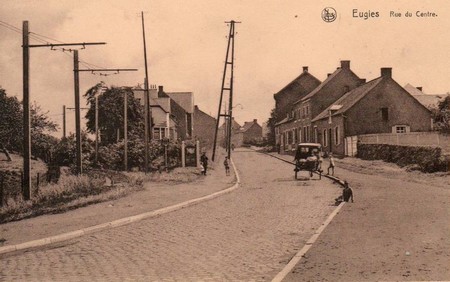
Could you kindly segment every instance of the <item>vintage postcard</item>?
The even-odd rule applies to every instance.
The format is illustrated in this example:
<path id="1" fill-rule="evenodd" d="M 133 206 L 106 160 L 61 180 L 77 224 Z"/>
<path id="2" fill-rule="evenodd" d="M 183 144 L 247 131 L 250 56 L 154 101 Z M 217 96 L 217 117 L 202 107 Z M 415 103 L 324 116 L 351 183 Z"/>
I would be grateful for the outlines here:
<path id="1" fill-rule="evenodd" d="M 0 281 L 450 281 L 450 59 L 450 5 L 447 0 L 343 1 L 269 0 L 226 1 L 212 0 L 78 0 L 0 0 L 0 239 Z"/>

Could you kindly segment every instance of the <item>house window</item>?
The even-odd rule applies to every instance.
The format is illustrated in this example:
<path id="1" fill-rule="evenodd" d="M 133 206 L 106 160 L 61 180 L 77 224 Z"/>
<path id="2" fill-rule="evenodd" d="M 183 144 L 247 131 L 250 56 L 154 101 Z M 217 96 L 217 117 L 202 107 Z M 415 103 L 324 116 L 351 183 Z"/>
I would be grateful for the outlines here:
<path id="1" fill-rule="evenodd" d="M 318 142 L 318 131 L 317 127 L 314 127 L 314 142 Z"/>
<path id="2" fill-rule="evenodd" d="M 400 134 L 403 133 L 409 133 L 410 131 L 410 127 L 406 125 L 395 125 L 397 126 L 393 126 L 392 131 L 394 133 Z"/>
<path id="3" fill-rule="evenodd" d="M 335 140 L 335 144 L 338 145 L 340 144 L 339 127 L 335 127 L 335 135 L 334 133 Z"/>
<path id="4" fill-rule="evenodd" d="M 327 147 L 328 146 L 327 141 L 328 140 L 327 135 L 327 129 L 324 129 L 323 132 L 322 139 L 322 143 L 324 147 Z"/>
<path id="5" fill-rule="evenodd" d="M 156 128 L 156 126 L 153 130 L 153 137 L 155 140 L 159 140 L 161 139 L 160 132 L 161 134 L 161 130 L 160 128 Z"/>
<path id="6" fill-rule="evenodd" d="M 382 121 L 387 121 L 389 120 L 389 116 L 388 109 L 387 107 L 383 107 L 382 109 L 381 107 L 381 111 Z"/>
<path id="7" fill-rule="evenodd" d="M 305 125 L 303 128 L 303 141 L 306 142 L 307 142 L 307 130 Z"/>
<path id="8" fill-rule="evenodd" d="M 302 137 L 302 132 L 301 127 L 297 129 L 298 131 L 298 142 L 301 143 Z"/>

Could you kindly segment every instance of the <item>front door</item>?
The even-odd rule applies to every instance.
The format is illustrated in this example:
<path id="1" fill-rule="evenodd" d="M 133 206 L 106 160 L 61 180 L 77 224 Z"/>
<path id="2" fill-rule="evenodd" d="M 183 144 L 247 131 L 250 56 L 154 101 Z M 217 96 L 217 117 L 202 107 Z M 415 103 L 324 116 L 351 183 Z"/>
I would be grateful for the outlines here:
<path id="1" fill-rule="evenodd" d="M 328 135 L 329 143 L 328 141 L 329 147 L 329 152 L 332 152 L 332 131 L 331 127 L 328 131 L 329 134 Z"/>

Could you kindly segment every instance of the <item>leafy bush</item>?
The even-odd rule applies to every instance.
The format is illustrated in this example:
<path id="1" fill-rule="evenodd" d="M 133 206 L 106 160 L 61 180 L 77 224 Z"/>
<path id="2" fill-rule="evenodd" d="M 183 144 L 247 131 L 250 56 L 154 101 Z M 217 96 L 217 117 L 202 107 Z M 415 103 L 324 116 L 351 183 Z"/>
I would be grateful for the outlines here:
<path id="1" fill-rule="evenodd" d="M 99 148 L 99 163 L 103 168 L 115 170 L 123 170 L 124 147 L 124 143 L 122 139 L 121 141 L 107 146 L 103 146 Z M 144 142 L 138 138 L 128 141 L 128 166 L 131 168 L 136 167 L 143 171 L 145 168 L 145 153 Z M 152 170 L 157 170 L 165 166 L 165 148 L 161 141 L 156 140 L 152 140 L 149 145 L 149 165 Z M 179 143 L 169 142 L 167 145 L 168 167 L 169 168 L 180 166 L 181 160 L 181 151 Z"/>

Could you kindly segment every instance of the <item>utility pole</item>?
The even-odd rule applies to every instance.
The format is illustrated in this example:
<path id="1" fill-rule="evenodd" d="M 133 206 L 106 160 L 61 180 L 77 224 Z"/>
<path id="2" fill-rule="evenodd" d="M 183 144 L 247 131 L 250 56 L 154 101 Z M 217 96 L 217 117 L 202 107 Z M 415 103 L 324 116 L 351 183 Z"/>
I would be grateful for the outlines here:
<path id="1" fill-rule="evenodd" d="M 63 139 L 67 138 L 66 137 L 66 107 L 67 106 L 63 105 Z"/>
<path id="2" fill-rule="evenodd" d="M 78 71 L 79 67 L 78 50 L 74 50 L 74 82 L 75 110 L 76 132 L 76 174 L 82 174 L 82 156 L 81 133 L 81 121 L 80 116 L 81 118 L 80 109 L 79 77 L 79 73 Z"/>
<path id="3" fill-rule="evenodd" d="M 107 44 L 103 42 L 87 43 L 86 42 L 80 43 L 43 44 L 29 45 L 29 30 L 28 21 L 23 21 L 23 46 L 22 44 L 23 52 L 23 127 L 24 138 L 23 143 L 23 177 L 22 182 L 23 196 L 25 200 L 29 200 L 31 197 L 31 168 L 30 164 L 31 152 L 30 117 L 30 111 L 29 78 L 29 48 L 44 47 L 49 47 L 51 48 L 61 46 L 81 46 Z M 81 172 L 81 166 L 77 167 L 79 172 Z M 77 80 L 76 76 L 73 80 Z M 76 87 L 75 88 L 75 92 L 77 92 Z M 81 142 L 79 146 L 81 149 Z"/>
<path id="4" fill-rule="evenodd" d="M 22 47 L 23 49 L 23 139 L 23 175 L 22 184 L 23 196 L 24 200 L 30 200 L 31 196 L 31 149 L 30 116 L 30 108 L 29 85 L 29 32 L 28 21 L 23 21 L 23 43 Z"/>
<path id="5" fill-rule="evenodd" d="M 234 48 L 235 26 L 236 23 L 241 23 L 233 20 L 225 23 L 230 24 L 230 28 L 228 38 L 228 42 L 225 61 L 222 82 L 218 113 L 217 117 L 212 156 L 212 161 L 216 160 L 215 159 L 215 154 L 217 142 L 218 129 L 220 124 L 220 117 L 225 117 L 225 122 L 227 122 L 226 118 L 228 118 L 228 125 L 226 135 L 225 133 L 227 145 L 228 158 L 230 158 L 231 153 L 230 146 L 232 113 L 233 91 L 233 83 L 234 55 Z M 223 97 L 224 91 L 229 91 L 229 109 L 228 114 L 225 110 L 225 114 L 221 114 L 221 108 Z M 231 75 L 229 83 L 229 87 L 225 87 L 226 73 L 227 75 L 228 65 L 230 65 L 231 69 Z M 230 56 L 230 48 L 231 50 L 231 59 Z"/>
<path id="6" fill-rule="evenodd" d="M 128 153 L 127 155 L 128 148 L 127 144 L 128 140 L 127 135 L 127 114 L 128 102 L 127 104 L 128 96 L 128 92 L 126 91 L 124 91 L 124 103 L 123 101 L 124 107 L 124 161 L 124 171 L 128 171 Z"/>
<path id="7" fill-rule="evenodd" d="M 152 116 L 150 104 L 149 89 L 148 65 L 147 61 L 146 40 L 145 32 L 144 17 L 143 10 L 141 13 L 142 20 L 143 42 L 144 51 L 145 69 L 145 81 L 144 85 L 145 89 L 145 128 L 144 132 L 145 136 L 144 138 L 145 148 L 145 173 L 148 173 L 149 150 L 148 146 L 149 146 L 148 142 L 152 139 L 151 136 L 153 131 L 152 122 Z"/>

